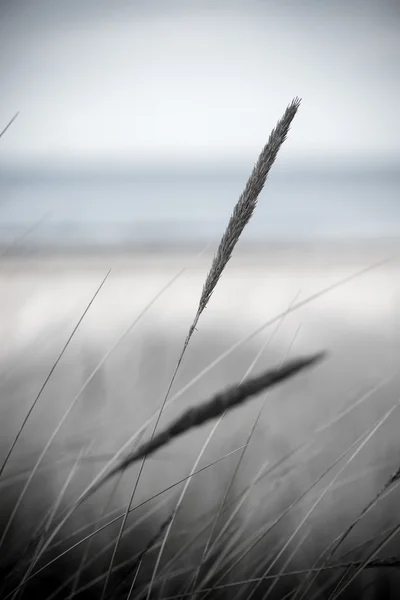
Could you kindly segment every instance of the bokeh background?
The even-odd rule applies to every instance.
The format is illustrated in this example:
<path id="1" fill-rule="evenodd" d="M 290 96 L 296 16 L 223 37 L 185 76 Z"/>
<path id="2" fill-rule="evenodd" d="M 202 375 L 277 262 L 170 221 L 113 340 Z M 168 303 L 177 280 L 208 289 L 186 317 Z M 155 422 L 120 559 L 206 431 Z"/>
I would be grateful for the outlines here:
<path id="1" fill-rule="evenodd" d="M 7 240 L 43 217 L 44 221 L 29 237 L 30 243 L 74 246 L 177 243 L 210 239 L 216 241 L 249 172 L 276 121 L 294 96 L 304 98 L 288 142 L 284 145 L 253 223 L 245 234 L 245 241 L 395 237 L 399 235 L 398 170 L 400 147 L 396 102 L 399 92 L 399 6 L 395 0 L 350 0 L 346 3 L 311 1 L 294 2 L 261 0 L 184 2 L 92 1 L 2 1 L 0 19 L 2 101 L 0 108 L 0 122 L 5 126 L 17 110 L 21 113 L 1 144 L 1 240 Z"/>
<path id="2" fill-rule="evenodd" d="M 162 417 L 160 425 L 221 388 L 282 361 L 286 356 L 327 349 L 330 357 L 323 365 L 225 417 L 202 458 L 203 465 L 244 444 L 260 409 L 265 406 L 235 483 L 240 491 L 267 460 L 272 465 L 357 399 L 364 399 L 346 417 L 318 438 L 308 454 L 294 458 L 285 475 L 256 486 L 242 511 L 248 534 L 284 509 L 339 454 L 399 400 L 398 370 L 400 309 L 398 243 L 400 232 L 400 127 L 396 112 L 400 88 L 400 4 L 394 0 L 301 1 L 265 0 L 206 1 L 4 0 L 0 1 L 0 130 L 20 111 L 0 141 L 0 409 L 1 457 L 5 454 L 66 341 L 108 270 L 112 270 L 45 388 L 9 460 L 0 487 L 3 520 L 20 493 L 30 469 L 69 405 L 81 396 L 51 446 L 20 507 L 8 545 L 18 547 L 40 519 L 57 496 L 80 452 L 87 452 L 64 494 L 71 501 L 108 459 L 161 404 L 197 306 L 205 276 L 234 205 L 272 128 L 295 95 L 303 101 L 259 200 L 259 204 L 196 330 L 173 388 L 172 395 L 236 343 L 239 347 L 191 386 Z M 398 465 L 398 414 L 395 410 L 307 521 L 310 532 L 301 561 L 314 558 L 359 511 Z M 148 461 L 135 497 L 138 503 L 188 474 L 213 424 L 182 437 Z M 215 507 L 238 461 L 235 454 L 193 479 L 175 527 L 190 527 L 195 515 Z M 349 546 L 395 521 L 396 491 L 354 533 Z M 389 260 L 262 329 L 262 325 L 311 295 L 385 258 Z M 274 543 L 288 537 L 316 498 L 311 496 L 279 526 Z M 131 469 L 118 484 L 115 507 L 125 507 L 137 470 Z M 74 526 L 87 522 L 106 500 L 108 491 L 96 504 L 78 512 Z M 139 550 L 154 532 L 150 524 L 136 541 Z M 119 530 L 111 527 L 101 534 L 109 543 Z M 386 597 L 399 588 L 392 573 Z M 257 548 L 246 566 L 256 571 Z M 240 347 L 239 342 L 260 328 L 260 332 Z"/>

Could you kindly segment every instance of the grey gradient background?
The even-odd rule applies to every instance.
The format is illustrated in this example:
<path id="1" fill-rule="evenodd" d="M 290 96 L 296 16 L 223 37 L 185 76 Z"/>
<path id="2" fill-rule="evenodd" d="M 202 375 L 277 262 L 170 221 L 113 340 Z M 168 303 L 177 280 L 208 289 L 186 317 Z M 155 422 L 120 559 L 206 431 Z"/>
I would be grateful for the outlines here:
<path id="1" fill-rule="evenodd" d="M 8 161 L 93 163 L 97 161 L 137 164 L 177 162 L 212 165 L 253 160 L 270 129 L 292 97 L 298 95 L 305 99 L 284 157 L 298 160 L 395 162 L 400 160 L 399 124 L 395 112 L 400 86 L 398 63 L 400 51 L 398 3 L 389 1 L 305 2 L 265 1 L 195 2 L 75 1 L 66 2 L 36 1 L 2 2 L 1 29 L 1 76 L 2 86 L 1 118 L 4 122 L 18 109 L 22 113 L 18 123 L 2 145 L 2 159 Z"/>
<path id="2" fill-rule="evenodd" d="M 18 109 L 21 114 L 0 141 L 0 340 L 0 457 L 4 455 L 53 364 L 108 268 L 112 273 L 73 338 L 29 420 L 0 483 L 4 514 L 11 510 L 27 473 L 73 398 L 123 332 L 140 316 L 139 322 L 94 376 L 46 455 L 45 470 L 36 476 L 19 511 L 9 548 L 23 544 L 61 489 L 79 452 L 88 448 L 94 460 L 83 461 L 64 498 L 71 501 L 104 464 L 104 455 L 118 449 L 162 401 L 192 319 L 215 248 L 248 175 L 273 126 L 293 97 L 302 96 L 302 104 L 260 199 L 254 215 L 200 321 L 172 392 L 177 392 L 213 360 L 290 305 L 392 254 L 392 260 L 315 300 L 261 332 L 206 374 L 162 418 L 160 426 L 216 391 L 240 380 L 250 368 L 254 375 L 290 356 L 327 349 L 330 357 L 324 364 L 225 417 L 202 458 L 201 467 L 244 443 L 265 400 L 265 405 L 237 480 L 237 490 L 248 484 L 265 460 L 273 464 L 304 441 L 314 440 L 311 447 L 253 490 L 239 515 L 249 536 L 287 507 L 338 455 L 399 400 L 399 327 L 400 141 L 398 120 L 400 28 L 400 3 L 393 1 L 203 1 L 2 1 L 0 5 L 0 123 L 5 125 Z M 311 533 L 291 566 L 309 567 L 320 551 L 356 516 L 398 466 L 399 407 L 381 427 L 307 521 Z M 136 497 L 137 503 L 189 474 L 213 423 L 178 439 L 147 462 Z M 193 529 L 193 518 L 217 505 L 237 464 L 235 455 L 192 480 L 173 531 Z M 348 548 L 397 521 L 398 490 L 389 495 L 353 532 Z M 314 492 L 279 525 L 272 541 L 278 544 L 291 533 L 317 497 Z M 123 476 L 111 506 L 125 509 L 137 469 Z M 107 489 L 93 505 L 81 508 L 65 533 L 90 520 L 109 495 Z M 155 524 L 151 520 L 125 548 L 131 555 L 153 536 Z M 313 431 L 363 397 L 345 418 L 314 439 Z M 398 573 L 391 571 L 386 594 L 377 597 L 398 598 Z M 110 528 L 97 538 L 95 548 L 100 552 L 119 530 Z M 243 565 L 243 579 L 254 574 L 252 562 L 267 550 L 262 546 Z M 186 270 L 141 317 L 142 312 L 183 266 Z M 169 507 L 158 511 L 157 522 L 171 510 L 182 488 L 176 488 Z M 396 538 L 386 555 L 400 555 Z M 318 493 L 333 478 L 333 472 L 318 484 Z M 171 538 L 165 552 L 168 558 L 177 547 Z M 199 258 L 195 255 L 208 244 L 208 250 Z"/>
<path id="3" fill-rule="evenodd" d="M 244 236 L 246 240 L 284 239 L 393 238 L 400 234 L 399 190 L 400 126 L 396 110 L 400 89 L 399 5 L 394 1 L 261 1 L 197 2 L 73 1 L 66 3 L 51 1 L 2 1 L 0 23 L 0 79 L 2 86 L 0 121 L 4 126 L 18 109 L 21 114 L 0 143 L 1 178 L 0 237 L 6 244 L 46 214 L 46 220 L 25 241 L 55 245 L 129 245 L 216 240 L 256 158 L 287 104 L 297 95 L 304 100 L 274 168 L 256 219 Z"/>

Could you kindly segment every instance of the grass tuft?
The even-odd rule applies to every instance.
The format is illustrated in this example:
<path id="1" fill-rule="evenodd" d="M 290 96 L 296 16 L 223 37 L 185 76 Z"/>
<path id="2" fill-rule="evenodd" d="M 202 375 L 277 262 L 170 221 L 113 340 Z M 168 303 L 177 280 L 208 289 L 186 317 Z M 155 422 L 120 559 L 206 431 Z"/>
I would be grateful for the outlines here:
<path id="1" fill-rule="evenodd" d="M 19 600 L 39 592 L 44 600 L 68 600 L 92 597 L 101 600 L 212 598 L 300 600 L 313 600 L 322 597 L 337 600 L 347 591 L 354 597 L 356 579 L 364 570 L 385 572 L 397 570 L 400 564 L 398 556 L 382 557 L 377 555 L 400 532 L 400 524 L 361 542 L 334 561 L 334 555 L 360 521 L 400 484 L 400 468 L 390 475 L 381 489 L 318 557 L 311 567 L 298 568 L 306 541 L 314 534 L 312 517 L 327 496 L 342 485 L 341 475 L 389 419 L 399 403 L 395 404 L 352 441 L 339 448 L 340 453 L 296 492 L 285 507 L 273 500 L 273 485 L 286 483 L 304 458 L 293 466 L 286 464 L 322 439 L 330 428 L 344 419 L 396 376 L 391 375 L 318 427 L 285 455 L 271 464 L 267 455 L 257 473 L 240 493 L 230 496 L 239 468 L 265 406 L 264 401 L 245 444 L 200 467 L 200 462 L 219 424 L 228 412 L 245 405 L 251 399 L 320 364 L 327 356 L 326 351 L 284 361 L 279 367 L 265 369 L 260 375 L 250 378 L 251 370 L 267 345 L 262 350 L 239 382 L 209 395 L 207 400 L 190 407 L 157 432 L 162 413 L 207 373 L 235 350 L 272 324 L 283 322 L 288 315 L 387 261 L 380 261 L 298 301 L 296 297 L 287 309 L 268 321 L 220 355 L 169 399 L 171 390 L 190 342 L 243 232 L 253 216 L 270 171 L 287 136 L 301 101 L 296 97 L 288 106 L 269 137 L 232 212 L 204 282 L 194 318 L 189 328 L 160 408 L 115 452 L 88 454 L 96 440 L 90 440 L 72 461 L 71 455 L 55 463 L 52 467 L 74 462 L 65 481 L 43 518 L 33 524 L 33 534 L 18 547 L 17 556 L 6 560 L 4 549 L 23 499 L 35 475 L 46 473 L 47 466 L 41 463 L 50 446 L 90 382 L 119 344 L 132 330 L 148 309 L 179 276 L 183 270 L 161 290 L 104 356 L 69 405 L 30 472 L 3 473 L 32 413 L 77 330 L 106 281 L 107 275 L 86 308 L 53 365 L 20 427 L 0 469 L 0 492 L 7 490 L 21 480 L 25 481 L 0 536 L 2 580 L 0 584 L 0 600 Z M 133 504 L 147 458 L 180 437 L 212 420 L 216 421 L 187 476 Z M 180 528 L 177 516 L 191 480 L 237 452 L 241 453 L 222 500 L 191 520 L 189 527 Z M 103 466 L 72 502 L 67 497 L 80 468 L 101 461 Z M 260 481 L 270 483 L 264 513 L 258 514 L 258 507 L 248 510 L 245 519 L 240 516 Z M 129 501 L 115 508 L 119 486 L 128 468 L 142 461 L 131 483 Z M 64 528 L 67 522 L 84 502 L 92 517 L 76 527 Z M 79 560 L 72 572 L 62 570 L 76 556 Z M 94 512 L 87 502 L 91 498 L 100 512 L 93 521 Z M 172 496 L 181 483 L 185 484 L 176 501 Z M 106 542 L 95 543 L 103 531 L 108 535 Z M 366 548 L 369 554 L 361 559 L 355 553 Z M 141 440 L 154 421 L 154 427 L 145 442 Z M 18 112 L 0 134 L 1 138 L 17 117 Z M 171 553 L 161 562 L 167 542 Z M 50 582 L 49 590 L 43 591 L 40 581 Z M 285 527 L 288 519 L 294 526 L 291 532 Z M 304 506 L 312 494 L 316 496 L 309 506 Z M 92 499 L 101 489 L 105 497 Z M 107 483 L 114 484 L 108 496 Z M 361 478 L 358 470 L 353 482 Z M 133 523 L 127 521 L 135 511 Z M 324 585 L 320 585 L 321 575 L 325 577 Z M 261 555 L 254 558 L 254 549 Z M 120 548 L 124 553 L 118 561 Z M 145 530 L 144 542 L 140 534 Z"/>

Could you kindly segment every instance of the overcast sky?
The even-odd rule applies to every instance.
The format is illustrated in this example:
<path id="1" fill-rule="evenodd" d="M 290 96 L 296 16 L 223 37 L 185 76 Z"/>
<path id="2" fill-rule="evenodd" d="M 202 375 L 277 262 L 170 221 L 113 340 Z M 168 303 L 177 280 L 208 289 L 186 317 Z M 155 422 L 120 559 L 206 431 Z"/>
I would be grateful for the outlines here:
<path id="1" fill-rule="evenodd" d="M 141 0 L 0 0 L 0 80 L 1 84 L 0 129 L 4 126 L 18 109 L 21 114 L 0 142 L 0 161 L 7 162 L 36 161 L 40 163 L 159 162 L 230 163 L 256 159 L 274 124 L 296 94 L 304 99 L 283 152 L 293 160 L 400 160 L 400 118 L 398 112 L 400 92 L 400 3 L 396 0 L 297 0 L 163 1 Z"/>

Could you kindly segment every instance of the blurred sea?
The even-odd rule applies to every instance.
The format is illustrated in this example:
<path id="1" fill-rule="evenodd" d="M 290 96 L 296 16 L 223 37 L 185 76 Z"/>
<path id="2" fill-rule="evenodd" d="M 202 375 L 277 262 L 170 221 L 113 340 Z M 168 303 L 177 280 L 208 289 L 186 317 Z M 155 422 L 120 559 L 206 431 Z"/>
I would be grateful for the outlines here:
<path id="1" fill-rule="evenodd" d="M 202 244 L 219 240 L 235 203 L 243 189 L 252 165 L 248 169 L 224 170 L 183 170 L 97 169 L 92 170 L 3 168 L 0 178 L 0 244 L 5 245 L 24 237 L 18 247 L 85 249 L 143 247 L 147 248 Z M 400 169 L 379 167 L 296 169 L 276 164 L 260 197 L 256 213 L 243 236 L 243 243 L 282 243 L 390 239 L 400 238 Z"/>

